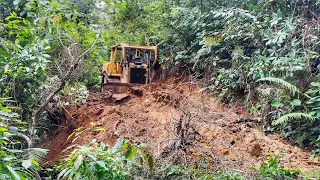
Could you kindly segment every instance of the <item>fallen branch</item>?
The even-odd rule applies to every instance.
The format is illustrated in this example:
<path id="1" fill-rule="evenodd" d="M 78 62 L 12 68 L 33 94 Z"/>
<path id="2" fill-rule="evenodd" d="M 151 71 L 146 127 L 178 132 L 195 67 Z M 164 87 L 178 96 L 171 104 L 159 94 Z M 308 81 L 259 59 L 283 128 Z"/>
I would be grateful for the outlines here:
<path id="1" fill-rule="evenodd" d="M 72 44 L 68 47 L 65 50 L 68 52 L 69 56 L 71 62 L 74 62 L 69 68 L 67 72 L 63 75 L 57 88 L 51 93 L 50 94 L 46 99 L 37 109 L 33 117 L 32 123 L 30 127 L 30 136 L 31 142 L 30 147 L 33 147 L 34 145 L 35 132 L 36 126 L 41 114 L 49 103 L 57 93 L 61 91 L 64 87 L 65 85 L 70 79 L 72 75 L 80 64 L 83 62 L 82 57 L 92 50 L 95 45 L 100 37 L 101 33 L 101 30 L 91 47 L 89 48 L 76 58 L 74 56 L 70 51 L 70 46 L 75 45 L 73 44 Z"/>

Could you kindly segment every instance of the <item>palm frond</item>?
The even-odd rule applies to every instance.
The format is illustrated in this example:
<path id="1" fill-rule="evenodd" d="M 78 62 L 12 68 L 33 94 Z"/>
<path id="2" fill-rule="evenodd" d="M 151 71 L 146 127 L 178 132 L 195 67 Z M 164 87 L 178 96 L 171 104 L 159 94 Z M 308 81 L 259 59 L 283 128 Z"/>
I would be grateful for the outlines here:
<path id="1" fill-rule="evenodd" d="M 48 150 L 40 148 L 29 148 L 24 150 L 25 152 L 22 156 L 22 158 L 26 159 L 30 159 L 34 160 L 39 163 L 40 166 L 44 165 L 46 161 L 48 152 Z"/>
<path id="2" fill-rule="evenodd" d="M 282 124 L 292 119 L 301 119 L 303 118 L 309 120 L 314 120 L 314 116 L 313 118 L 311 115 L 304 113 L 290 113 L 288 114 L 287 114 L 272 122 L 272 125 L 277 125 Z"/>
<path id="3" fill-rule="evenodd" d="M 40 164 L 40 166 L 44 165 L 47 159 L 48 150 L 39 148 L 31 148 L 30 158 L 36 161 Z"/>
<path id="4" fill-rule="evenodd" d="M 273 77 L 269 77 L 265 78 L 262 78 L 256 81 L 259 82 L 264 81 L 276 83 L 283 86 L 284 87 L 288 89 L 293 96 L 295 96 L 295 94 L 298 94 L 298 96 L 301 92 L 296 86 L 282 79 Z"/>
<path id="5" fill-rule="evenodd" d="M 22 155 L 21 153 L 20 158 L 28 160 L 32 160 L 32 164 L 34 164 L 27 169 L 26 169 L 22 167 L 18 168 L 18 170 L 22 175 L 28 179 L 40 179 L 40 176 L 38 172 L 39 168 L 43 167 L 46 161 L 47 157 L 48 150 L 39 148 L 27 148 L 29 149 L 24 149 Z"/>

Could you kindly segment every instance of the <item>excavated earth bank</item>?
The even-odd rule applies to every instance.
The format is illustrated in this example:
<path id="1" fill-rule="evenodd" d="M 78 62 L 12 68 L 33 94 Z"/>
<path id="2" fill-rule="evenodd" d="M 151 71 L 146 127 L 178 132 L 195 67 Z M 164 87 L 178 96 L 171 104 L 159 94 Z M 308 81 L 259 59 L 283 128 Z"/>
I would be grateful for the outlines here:
<path id="1" fill-rule="evenodd" d="M 154 84 L 132 88 L 126 95 L 112 98 L 110 93 L 91 92 L 86 104 L 77 107 L 71 106 L 65 107 L 66 120 L 56 129 L 51 131 L 49 142 L 42 142 L 42 147 L 50 150 L 48 156 L 48 165 L 55 163 L 70 152 L 73 148 L 66 150 L 66 148 L 76 144 L 83 145 L 88 143 L 93 139 L 113 146 L 118 138 L 122 137 L 136 143 L 147 143 L 150 150 L 157 159 L 174 162 L 178 159 L 183 163 L 190 165 L 194 165 L 201 161 L 206 160 L 210 163 L 208 168 L 214 169 L 219 168 L 233 169 L 245 173 L 250 173 L 253 167 L 257 168 L 268 159 L 269 154 L 277 154 L 285 168 L 291 169 L 310 170 L 318 168 L 320 164 L 318 159 L 311 158 L 311 154 L 297 147 L 290 145 L 283 139 L 276 135 L 264 135 L 258 128 L 257 123 L 241 106 L 227 107 L 222 106 L 209 92 L 203 91 L 199 93 L 199 88 L 192 88 L 187 84 L 174 85 Z"/>

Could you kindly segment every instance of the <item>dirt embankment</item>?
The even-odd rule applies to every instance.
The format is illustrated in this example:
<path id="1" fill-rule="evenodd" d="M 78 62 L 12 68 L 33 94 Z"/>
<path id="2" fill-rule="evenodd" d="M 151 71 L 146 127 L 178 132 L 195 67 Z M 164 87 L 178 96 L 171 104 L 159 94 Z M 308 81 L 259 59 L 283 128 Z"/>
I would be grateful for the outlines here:
<path id="1" fill-rule="evenodd" d="M 148 144 L 150 150 L 157 159 L 174 162 L 178 159 L 185 164 L 194 165 L 203 160 L 209 161 L 209 168 L 226 168 L 238 170 L 242 172 L 251 172 L 251 168 L 257 168 L 272 154 L 278 155 L 285 168 L 305 170 L 319 168 L 319 159 L 311 159 L 311 154 L 291 145 L 277 135 L 264 135 L 257 127 L 257 122 L 252 119 L 241 106 L 231 107 L 222 107 L 210 93 L 193 91 L 188 85 L 173 85 L 154 84 L 132 89 L 128 96 L 118 102 L 115 98 L 111 98 L 106 93 L 92 92 L 89 97 L 87 103 L 79 107 L 67 106 L 65 112 L 67 119 L 62 125 L 51 133 L 49 142 L 41 144 L 43 147 L 49 149 L 48 164 L 53 163 L 71 151 L 62 151 L 73 144 L 85 145 L 93 139 L 111 145 L 121 136 L 133 142 Z"/>

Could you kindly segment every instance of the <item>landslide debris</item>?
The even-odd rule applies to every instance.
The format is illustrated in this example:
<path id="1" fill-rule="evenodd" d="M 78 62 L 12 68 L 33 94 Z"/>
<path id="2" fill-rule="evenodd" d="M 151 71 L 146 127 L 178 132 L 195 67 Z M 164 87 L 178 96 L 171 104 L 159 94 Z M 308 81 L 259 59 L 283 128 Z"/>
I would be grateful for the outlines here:
<path id="1" fill-rule="evenodd" d="M 241 106 L 223 107 L 210 93 L 205 91 L 199 92 L 199 88 L 192 87 L 188 84 L 169 85 L 159 84 L 152 84 L 144 86 L 131 88 L 126 94 L 111 96 L 95 91 L 91 92 L 86 104 L 79 107 L 69 106 L 65 107 L 65 122 L 59 127 L 51 132 L 49 142 L 43 142 L 42 147 L 50 150 L 48 156 L 48 165 L 57 162 L 60 158 L 69 154 L 72 149 L 67 147 L 78 144 L 83 145 L 91 142 L 93 138 L 98 142 L 103 142 L 112 146 L 120 136 L 136 143 L 147 143 L 150 150 L 157 159 L 175 162 L 179 159 L 183 164 L 193 165 L 205 158 L 211 162 L 209 168 L 228 168 L 250 173 L 253 167 L 257 168 L 272 154 L 279 155 L 282 164 L 289 169 L 309 170 L 319 168 L 319 160 L 312 158 L 310 154 L 297 147 L 290 145 L 280 137 L 275 135 L 264 135 L 258 128 L 257 123 Z"/>

